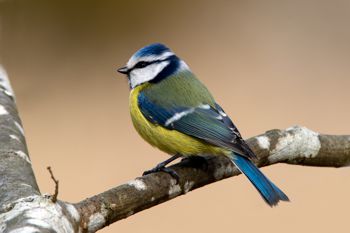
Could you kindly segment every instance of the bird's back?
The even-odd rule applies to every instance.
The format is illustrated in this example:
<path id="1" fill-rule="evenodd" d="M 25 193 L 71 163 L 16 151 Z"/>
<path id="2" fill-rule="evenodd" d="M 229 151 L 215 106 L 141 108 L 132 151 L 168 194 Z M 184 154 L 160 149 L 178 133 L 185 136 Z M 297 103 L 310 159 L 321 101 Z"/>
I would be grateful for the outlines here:
<path id="1" fill-rule="evenodd" d="M 213 107 L 215 106 L 215 101 L 211 94 L 205 86 L 189 71 L 183 71 L 168 77 L 159 82 L 155 85 L 150 85 L 146 87 L 143 91 L 146 96 L 152 101 L 161 105 L 165 107 L 171 107 L 175 104 L 179 106 L 196 107 L 201 104 L 208 104 Z"/>

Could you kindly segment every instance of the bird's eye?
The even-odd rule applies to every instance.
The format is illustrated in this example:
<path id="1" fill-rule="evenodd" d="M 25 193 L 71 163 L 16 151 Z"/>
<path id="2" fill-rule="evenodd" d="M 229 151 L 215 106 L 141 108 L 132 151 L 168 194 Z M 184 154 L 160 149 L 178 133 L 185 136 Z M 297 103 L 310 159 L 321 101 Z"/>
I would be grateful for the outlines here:
<path id="1" fill-rule="evenodd" d="M 137 63 L 134 67 L 135 68 L 143 68 L 150 64 L 149 62 L 141 61 Z"/>

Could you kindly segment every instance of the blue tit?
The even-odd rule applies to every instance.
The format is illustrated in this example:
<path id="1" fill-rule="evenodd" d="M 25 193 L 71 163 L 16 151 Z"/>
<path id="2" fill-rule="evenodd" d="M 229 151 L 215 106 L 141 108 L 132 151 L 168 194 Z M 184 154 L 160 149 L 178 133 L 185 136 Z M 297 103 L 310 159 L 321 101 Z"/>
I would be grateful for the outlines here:
<path id="1" fill-rule="evenodd" d="M 142 138 L 150 144 L 171 155 L 171 158 L 159 164 L 153 169 L 143 174 L 147 174 L 152 172 L 165 171 L 176 177 L 176 173 L 165 166 L 179 157 L 200 156 L 212 155 L 228 157 L 237 168 L 246 176 L 259 192 L 268 205 L 275 206 L 280 200 L 289 201 L 288 197 L 261 172 L 250 160 L 257 157 L 243 139 L 239 131 L 221 107 L 217 104 L 209 91 L 193 74 L 186 63 L 177 56 L 163 44 L 156 43 L 147 46 L 139 50 L 130 58 L 125 67 L 118 69 L 120 73 L 127 75 L 130 88 L 129 104 L 132 121 L 135 128 Z"/>

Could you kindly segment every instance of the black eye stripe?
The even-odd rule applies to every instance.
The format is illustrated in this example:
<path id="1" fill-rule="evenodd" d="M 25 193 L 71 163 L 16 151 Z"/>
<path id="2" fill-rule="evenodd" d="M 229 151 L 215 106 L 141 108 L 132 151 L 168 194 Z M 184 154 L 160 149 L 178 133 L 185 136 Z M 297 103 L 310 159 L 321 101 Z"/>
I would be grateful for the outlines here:
<path id="1" fill-rule="evenodd" d="M 138 63 L 134 65 L 133 69 L 138 68 L 143 68 L 149 65 L 150 63 L 151 65 L 151 62 L 142 61 L 138 62 Z"/>
<path id="2" fill-rule="evenodd" d="M 159 63 L 165 61 L 171 60 L 175 55 L 174 55 L 167 57 L 168 58 L 162 60 L 146 61 L 140 61 L 133 66 L 130 70 L 131 72 L 134 69 L 144 68 L 145 67 L 152 64 Z"/>

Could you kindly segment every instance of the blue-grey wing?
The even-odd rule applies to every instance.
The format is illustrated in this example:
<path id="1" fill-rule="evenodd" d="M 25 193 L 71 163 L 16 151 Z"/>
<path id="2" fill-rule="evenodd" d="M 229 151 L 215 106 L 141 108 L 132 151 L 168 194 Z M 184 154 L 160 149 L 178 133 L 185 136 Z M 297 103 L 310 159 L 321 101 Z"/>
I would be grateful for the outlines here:
<path id="1" fill-rule="evenodd" d="M 147 120 L 171 130 L 175 130 L 191 136 L 205 141 L 213 145 L 223 147 L 250 158 L 256 157 L 244 140 L 242 138 L 239 132 L 235 126 L 219 105 L 213 106 L 213 107 L 207 104 L 202 104 L 196 107 L 184 107 L 180 106 L 164 107 L 151 101 L 147 96 L 140 92 L 138 99 L 138 103 L 141 111 Z"/>
<path id="2" fill-rule="evenodd" d="M 215 106 L 215 108 L 223 118 L 223 121 L 227 127 L 229 127 L 237 137 L 236 136 L 236 140 L 235 145 L 240 148 L 243 152 L 245 152 L 244 154 L 251 158 L 256 158 L 256 156 L 254 152 L 251 149 L 246 142 L 242 137 L 238 129 L 227 115 L 223 109 L 222 110 L 221 106 L 216 103 Z"/>

